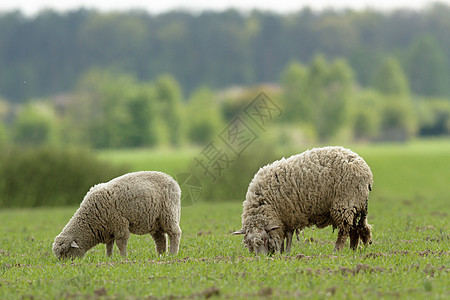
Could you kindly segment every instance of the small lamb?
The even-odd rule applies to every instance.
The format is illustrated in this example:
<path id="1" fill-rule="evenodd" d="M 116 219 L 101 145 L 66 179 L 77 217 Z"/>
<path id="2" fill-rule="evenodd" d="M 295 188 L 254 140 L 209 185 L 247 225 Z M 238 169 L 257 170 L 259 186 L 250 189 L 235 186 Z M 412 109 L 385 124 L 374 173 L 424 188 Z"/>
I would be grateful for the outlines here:
<path id="1" fill-rule="evenodd" d="M 126 258 L 127 250 L 127 242 L 131 233 L 141 235 L 150 233 L 155 242 L 157 254 L 162 254 L 166 252 L 166 233 L 170 241 L 170 254 L 177 254 L 182 231 L 179 226 L 181 211 L 181 205 L 180 201 L 181 191 L 177 182 L 167 174 L 153 171 L 143 171 L 123 175 L 108 182 L 93 186 L 85 196 L 78 209 L 59 235 L 55 239 L 53 246 L 53 252 L 58 259 L 83 257 L 88 250 L 100 243 L 106 244 L 106 255 L 111 256 L 115 240 L 121 255 Z"/>
<path id="2" fill-rule="evenodd" d="M 369 192 L 373 184 L 372 172 L 364 160 L 354 152 L 341 147 L 326 147 L 312 149 L 286 159 L 282 159 L 260 169 L 255 175 L 249 186 L 243 206 L 242 223 L 242 228 L 232 234 L 244 234 L 244 243 L 251 252 L 266 254 L 276 252 L 284 253 L 284 240 L 287 239 L 286 252 L 290 251 L 293 233 L 297 231 L 314 225 L 319 228 L 324 228 L 330 225 L 339 229 L 338 236 L 334 250 L 338 251 L 342 249 L 349 235 L 350 237 L 350 248 L 356 250 L 360 239 L 365 244 L 371 243 L 371 227 L 366 221 Z"/>

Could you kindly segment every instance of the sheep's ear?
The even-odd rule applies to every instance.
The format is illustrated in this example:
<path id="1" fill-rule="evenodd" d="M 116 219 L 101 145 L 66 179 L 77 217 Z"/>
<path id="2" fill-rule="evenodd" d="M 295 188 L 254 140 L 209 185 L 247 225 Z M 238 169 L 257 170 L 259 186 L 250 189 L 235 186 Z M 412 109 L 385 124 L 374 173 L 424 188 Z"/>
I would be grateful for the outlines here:
<path id="1" fill-rule="evenodd" d="M 71 246 L 71 247 L 76 248 L 80 248 L 75 241 L 72 241 Z"/>
<path id="2" fill-rule="evenodd" d="M 281 228 L 281 226 L 275 225 L 268 225 L 264 227 L 264 228 L 266 232 L 273 230 L 277 230 L 275 229 Z"/>
<path id="3" fill-rule="evenodd" d="M 241 235 L 246 233 L 246 230 L 245 229 L 241 229 L 237 231 L 236 231 L 230 234 L 235 235 Z"/>

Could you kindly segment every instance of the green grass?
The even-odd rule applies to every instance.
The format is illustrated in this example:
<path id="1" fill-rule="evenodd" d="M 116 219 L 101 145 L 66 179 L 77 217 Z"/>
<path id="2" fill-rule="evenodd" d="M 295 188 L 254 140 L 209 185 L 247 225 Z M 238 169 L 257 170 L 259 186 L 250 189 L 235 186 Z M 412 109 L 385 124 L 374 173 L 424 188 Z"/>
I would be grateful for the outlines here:
<path id="1" fill-rule="evenodd" d="M 388 143 L 357 145 L 341 145 L 353 150 L 362 156 L 371 167 L 374 177 L 374 186 L 373 195 L 384 198 L 411 201 L 416 198 L 427 197 L 433 199 L 450 195 L 450 185 L 448 184 L 450 176 L 450 139 L 436 139 L 432 140 L 419 140 L 406 143 Z M 154 170 L 165 172 L 173 176 L 182 172 L 186 172 L 194 161 L 194 157 L 198 156 L 202 148 L 189 148 L 182 151 L 171 149 L 161 149 L 153 150 L 149 149 L 127 150 L 105 150 L 99 152 L 99 157 L 115 164 L 128 166 L 129 171 Z M 285 151 L 281 148 L 279 157 L 286 156 L 301 152 L 307 148 L 296 151 Z M 219 179 L 217 184 L 221 184 Z"/>
<path id="2" fill-rule="evenodd" d="M 36 299 L 51 298 L 79 298 L 92 297 L 105 291 L 110 298 L 131 298 L 180 296 L 185 297 L 205 293 L 212 287 L 222 296 L 237 298 L 269 293 L 278 297 L 305 296 L 315 298 L 325 298 L 331 295 L 341 298 L 416 297 L 449 298 L 450 246 L 448 227 L 448 214 L 437 210 L 439 206 L 430 205 L 419 211 L 404 203 L 397 204 L 400 210 L 390 210 L 378 203 L 371 206 L 370 220 L 374 227 L 374 243 L 370 247 L 353 252 L 347 249 L 338 254 L 331 253 L 336 235 L 330 228 L 319 230 L 306 229 L 303 242 L 296 242 L 290 255 L 275 255 L 271 257 L 254 257 L 242 246 L 241 237 L 229 235 L 229 231 L 239 229 L 241 208 L 239 203 L 201 204 L 183 209 L 182 220 L 183 236 L 179 255 L 159 257 L 155 254 L 153 243 L 149 236 L 132 236 L 128 245 L 129 256 L 126 262 L 120 258 L 116 249 L 112 260 L 104 256 L 104 245 L 95 246 L 84 258 L 69 262 L 58 262 L 51 252 L 51 243 L 73 213 L 75 208 L 21 210 L 7 210 L 0 213 L 2 224 L 1 230 L 0 299 L 17 299 L 30 295 Z"/>
<path id="3" fill-rule="evenodd" d="M 177 176 L 175 175 L 181 172 L 185 172 L 193 161 L 194 157 L 202 150 L 200 149 L 192 148 L 180 150 L 172 149 L 159 149 L 155 150 L 143 149 L 107 150 L 100 151 L 98 157 L 118 165 L 125 165 L 131 171 L 154 170 L 164 172 L 172 176 Z"/>
<path id="4" fill-rule="evenodd" d="M 450 193 L 450 139 L 439 139 L 437 140 L 423 140 L 415 141 L 405 144 L 380 144 L 351 147 L 355 151 L 364 157 L 368 164 L 371 166 L 374 177 L 374 194 L 386 197 L 391 197 L 404 200 L 413 200 L 418 197 L 430 197 L 433 199 L 443 197 L 449 197 Z"/>
<path id="5" fill-rule="evenodd" d="M 271 257 L 254 257 L 243 246 L 241 236 L 232 236 L 228 233 L 240 228 L 241 203 L 235 201 L 226 203 L 209 203 L 203 199 L 196 205 L 183 208 L 181 225 L 183 233 L 179 254 L 174 257 L 168 256 L 158 257 L 155 253 L 154 244 L 149 235 L 140 236 L 132 235 L 128 247 L 128 260 L 122 260 L 116 248 L 112 259 L 105 257 L 105 245 L 95 246 L 84 258 L 63 262 L 57 261 L 50 249 L 55 237 L 73 214 L 76 208 L 18 209 L 0 211 L 0 299 L 64 299 L 72 298 L 139 299 L 151 297 L 164 298 L 203 298 L 211 296 L 226 298 L 258 298 L 268 296 L 275 298 L 306 297 L 316 299 L 334 298 L 405 299 L 450 299 L 450 236 L 449 232 L 450 192 L 448 187 L 450 154 L 450 141 L 421 141 L 405 145 L 369 145 L 350 147 L 365 157 L 371 166 L 375 177 L 375 188 L 370 198 L 368 220 L 374 227 L 374 244 L 353 252 L 347 248 L 336 254 L 332 252 L 337 233 L 328 228 L 320 230 L 307 229 L 301 242 L 295 242 L 290 255 L 275 255 Z M 167 157 L 161 150 L 158 155 L 140 149 L 135 157 L 131 151 L 102 153 L 103 157 L 125 157 L 131 162 L 133 157 L 139 158 L 135 166 L 153 167 Z M 181 155 L 177 163 L 169 164 L 172 172 L 178 172 L 177 166 L 185 167 L 187 161 L 197 154 Z"/>

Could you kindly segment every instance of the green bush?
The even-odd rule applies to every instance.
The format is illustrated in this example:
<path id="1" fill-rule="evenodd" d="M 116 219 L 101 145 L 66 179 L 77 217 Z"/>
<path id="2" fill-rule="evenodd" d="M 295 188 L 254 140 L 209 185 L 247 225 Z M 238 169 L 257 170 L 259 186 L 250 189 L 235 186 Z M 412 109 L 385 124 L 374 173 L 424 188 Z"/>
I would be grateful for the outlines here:
<path id="1" fill-rule="evenodd" d="M 425 99 L 420 102 L 420 106 L 416 109 L 419 115 L 419 131 L 420 135 L 425 136 L 437 136 L 439 135 L 446 136 L 450 135 L 450 101 L 447 99 Z"/>
<path id="2" fill-rule="evenodd" d="M 1 147 L 7 144 L 8 138 L 7 134 L 6 125 L 5 127 L 0 119 L 0 147 Z"/>
<path id="3" fill-rule="evenodd" d="M 212 176 L 208 175 L 197 163 L 193 163 L 189 169 L 189 173 L 195 175 L 201 183 L 202 189 L 201 201 L 244 201 L 247 190 L 249 184 L 260 167 L 264 166 L 280 158 L 274 145 L 259 141 L 243 151 L 239 156 L 231 152 L 226 154 L 231 162 L 227 169 L 225 164 L 222 164 L 223 169 L 219 174 L 213 164 L 210 169 L 216 177 L 213 181 Z"/>
<path id="4" fill-rule="evenodd" d="M 13 147 L 1 150 L 0 173 L 0 207 L 27 207 L 72 205 L 79 204 L 90 187 L 97 183 L 107 181 L 126 172 L 124 167 L 118 167 L 97 159 L 90 151 L 71 148 L 64 149 L 43 147 L 35 148 L 23 148 Z"/>

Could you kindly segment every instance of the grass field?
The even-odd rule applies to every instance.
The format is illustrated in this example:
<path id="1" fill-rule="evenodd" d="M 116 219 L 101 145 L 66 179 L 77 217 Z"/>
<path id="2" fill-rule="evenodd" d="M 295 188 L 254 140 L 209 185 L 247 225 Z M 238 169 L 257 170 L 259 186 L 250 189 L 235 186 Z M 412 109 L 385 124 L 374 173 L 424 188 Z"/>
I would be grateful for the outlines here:
<path id="1" fill-rule="evenodd" d="M 119 165 L 123 165 L 127 167 L 132 171 L 153 170 L 161 171 L 174 176 L 178 173 L 186 171 L 196 155 L 201 151 L 201 149 L 193 148 L 189 148 L 182 151 L 171 149 L 164 149 L 150 150 L 146 149 L 118 150 L 104 150 L 99 153 L 100 158 Z"/>
<path id="2" fill-rule="evenodd" d="M 375 186 L 369 202 L 369 221 L 374 227 L 374 244 L 354 252 L 347 249 L 337 254 L 332 252 L 337 233 L 328 228 L 320 230 L 307 229 L 300 242 L 296 241 L 290 254 L 267 257 L 254 257 L 243 246 L 241 236 L 230 236 L 229 231 L 240 229 L 241 202 L 208 203 L 205 199 L 193 206 L 183 208 L 181 225 L 184 232 L 179 253 L 176 257 L 167 256 L 159 257 L 155 254 L 153 242 L 149 236 L 131 236 L 128 247 L 128 260 L 121 260 L 116 248 L 113 258 L 109 259 L 104 255 L 105 245 L 100 245 L 92 249 L 84 258 L 63 262 L 57 261 L 50 250 L 53 240 L 75 211 L 76 207 L 4 210 L 0 212 L 0 299 L 98 299 L 127 299 L 160 298 L 164 299 L 221 297 L 226 298 L 258 298 L 262 297 L 283 298 L 304 297 L 318 299 L 330 298 L 409 299 L 450 299 L 450 236 L 449 232 L 450 198 L 450 141 L 417 141 L 408 145 L 367 145 L 350 147 L 363 156 L 372 168 L 375 179 Z M 171 173 L 178 172 L 177 167 L 185 168 L 196 152 L 178 155 L 162 151 L 150 152 L 143 150 L 131 151 L 105 152 L 100 155 L 115 162 L 131 164 L 133 169 L 158 169 Z M 172 156 L 178 156 L 173 163 Z"/>

